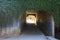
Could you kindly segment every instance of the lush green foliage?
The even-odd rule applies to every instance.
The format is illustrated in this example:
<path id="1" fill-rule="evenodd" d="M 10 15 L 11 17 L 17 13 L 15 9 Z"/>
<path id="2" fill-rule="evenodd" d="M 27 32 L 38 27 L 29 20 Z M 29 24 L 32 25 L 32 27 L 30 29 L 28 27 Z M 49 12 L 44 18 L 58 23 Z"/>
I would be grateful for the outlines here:
<path id="1" fill-rule="evenodd" d="M 60 0 L 1 0 L 0 3 L 0 25 L 4 23 L 4 24 L 12 22 L 13 18 L 18 18 L 20 15 L 21 14 L 25 12 L 26 10 L 33 9 L 41 9 L 46 10 L 46 11 L 51 13 L 53 15 L 55 22 L 56 25 L 58 26 L 60 23 L 60 17 L 59 19 L 60 15 Z"/>

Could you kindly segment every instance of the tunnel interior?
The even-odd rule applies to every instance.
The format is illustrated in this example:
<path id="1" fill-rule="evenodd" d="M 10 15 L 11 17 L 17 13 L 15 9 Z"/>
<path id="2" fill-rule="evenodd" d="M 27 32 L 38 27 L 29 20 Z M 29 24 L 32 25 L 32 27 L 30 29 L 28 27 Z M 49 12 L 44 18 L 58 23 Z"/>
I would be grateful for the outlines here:
<path id="1" fill-rule="evenodd" d="M 39 31 L 42 31 L 42 33 L 44 33 L 44 35 L 46 35 L 46 36 L 53 36 L 53 34 L 52 33 L 54 32 L 54 28 L 52 23 L 53 21 L 51 21 L 52 19 L 51 19 L 51 15 L 48 14 L 48 13 L 42 10 L 38 10 L 37 12 L 36 10 L 30 10 L 27 12 L 30 13 L 30 15 L 32 15 L 32 13 L 37 13 L 38 15 L 37 15 L 37 25 L 34 25 L 34 24 L 28 24 L 28 23 L 26 23 L 26 16 L 25 16 L 26 14 L 23 14 L 21 18 L 22 20 L 21 21 L 22 23 L 21 23 L 21 31 L 22 33 L 27 32 L 30 33 L 30 32 L 33 32 L 36 31 L 39 32 Z M 29 15 L 28 15 L 29 16 Z M 23 19 L 24 18 L 24 19 Z M 37 30 L 38 30 L 38 31 Z M 36 33 L 36 32 L 35 32 Z"/>

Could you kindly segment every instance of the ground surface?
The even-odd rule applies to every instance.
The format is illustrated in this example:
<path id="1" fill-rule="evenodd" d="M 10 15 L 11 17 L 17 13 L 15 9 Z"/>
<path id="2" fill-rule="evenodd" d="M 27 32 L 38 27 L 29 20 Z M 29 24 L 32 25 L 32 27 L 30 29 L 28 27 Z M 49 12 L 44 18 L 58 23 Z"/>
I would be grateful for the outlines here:
<path id="1" fill-rule="evenodd" d="M 36 28 L 30 28 L 25 30 L 20 36 L 7 38 L 3 39 L 0 39 L 1 40 L 48 40 L 46 39 L 50 40 L 53 39 L 51 40 L 55 40 L 55 39 L 51 37 L 49 38 L 46 37 L 40 30 L 35 27 Z"/>

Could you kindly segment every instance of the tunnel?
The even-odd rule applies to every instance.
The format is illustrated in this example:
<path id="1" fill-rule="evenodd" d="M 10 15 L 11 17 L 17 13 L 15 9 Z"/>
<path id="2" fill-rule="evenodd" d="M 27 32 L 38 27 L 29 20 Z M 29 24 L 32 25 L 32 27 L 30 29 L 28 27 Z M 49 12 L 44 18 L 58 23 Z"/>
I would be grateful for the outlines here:
<path id="1" fill-rule="evenodd" d="M 34 33 L 33 32 L 38 34 L 40 30 L 44 35 L 49 36 L 55 36 L 54 31 L 54 23 L 53 16 L 49 13 L 43 10 L 27 10 L 25 13 L 21 14 L 19 18 L 20 22 L 20 32 L 23 33 L 32 33 L 30 32 Z"/>

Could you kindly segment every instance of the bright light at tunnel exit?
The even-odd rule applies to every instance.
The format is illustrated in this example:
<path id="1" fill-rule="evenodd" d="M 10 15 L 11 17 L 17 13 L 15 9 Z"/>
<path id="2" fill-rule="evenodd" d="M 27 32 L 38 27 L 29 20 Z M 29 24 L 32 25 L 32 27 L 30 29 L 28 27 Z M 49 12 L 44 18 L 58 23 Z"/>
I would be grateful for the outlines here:
<path id="1" fill-rule="evenodd" d="M 26 17 L 26 23 L 32 24 L 36 24 L 36 17 L 34 15 L 30 15 Z"/>

